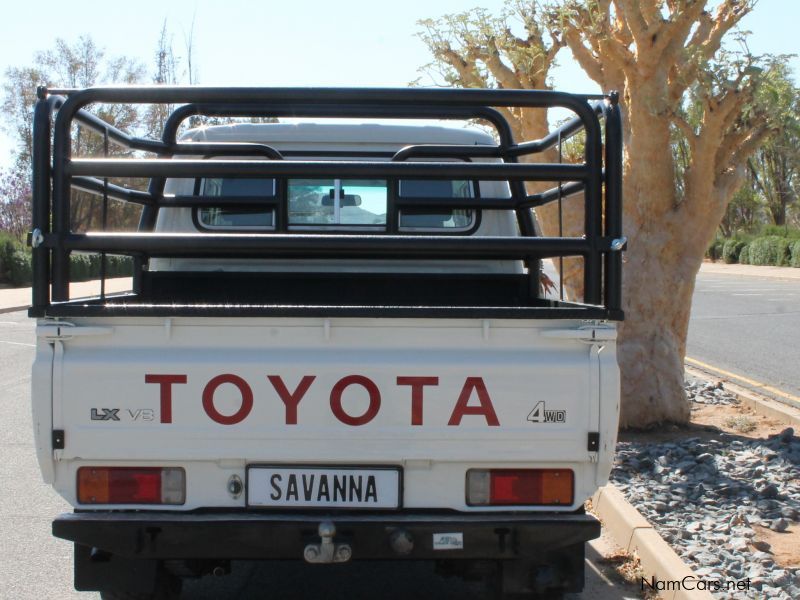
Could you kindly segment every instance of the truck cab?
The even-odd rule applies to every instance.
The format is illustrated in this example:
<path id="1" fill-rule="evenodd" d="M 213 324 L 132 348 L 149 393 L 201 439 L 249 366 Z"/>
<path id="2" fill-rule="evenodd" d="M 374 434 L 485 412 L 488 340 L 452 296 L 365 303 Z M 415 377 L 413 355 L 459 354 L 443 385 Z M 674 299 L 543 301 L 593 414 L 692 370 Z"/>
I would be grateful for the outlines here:
<path id="1" fill-rule="evenodd" d="M 54 518 L 53 534 L 75 544 L 75 588 L 101 591 L 103 599 L 176 597 L 183 578 L 230 572 L 231 560 L 302 560 L 313 565 L 389 559 L 434 561 L 444 573 L 483 578 L 502 596 L 556 596 L 583 588 L 584 543 L 599 535 L 599 522 L 583 510 L 584 502 L 610 475 L 620 399 L 615 343 L 620 311 L 621 209 L 619 113 L 615 95 L 601 98 L 538 91 L 158 88 L 41 89 L 34 130 L 34 297 L 30 315 L 38 320 L 32 400 L 39 463 L 44 479 L 76 509 Z M 77 299 L 69 295 L 69 259 L 74 253 L 129 256 L 134 272 L 132 292 Z M 143 207 L 136 232 L 72 231 L 69 204 L 75 190 Z M 177 103 L 160 140 L 136 137 L 104 123 L 90 111 L 92 103 Z M 497 105 L 533 109 L 566 105 L 576 116 L 542 140 L 515 140 Z M 584 236 L 542 236 L 533 209 L 582 194 L 586 213 Z M 127 150 L 123 158 L 71 156 L 73 123 Z M 582 298 L 547 286 L 563 256 L 583 259 Z M 193 116 L 313 118 L 318 122 L 236 123 L 181 129 L 185 120 Z M 548 150 L 579 131 L 584 137 L 584 161 L 573 164 L 547 162 Z M 447 125 L 407 123 L 408 118 L 441 119 Z M 329 122 L 343 116 L 363 122 Z"/>

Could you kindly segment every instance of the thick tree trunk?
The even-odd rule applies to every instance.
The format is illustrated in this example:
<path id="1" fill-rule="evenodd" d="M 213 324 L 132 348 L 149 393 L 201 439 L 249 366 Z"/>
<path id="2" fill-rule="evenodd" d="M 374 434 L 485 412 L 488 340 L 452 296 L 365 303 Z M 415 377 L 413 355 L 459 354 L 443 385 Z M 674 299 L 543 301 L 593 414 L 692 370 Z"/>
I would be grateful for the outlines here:
<path id="1" fill-rule="evenodd" d="M 678 241 L 667 231 L 670 225 L 662 222 L 652 221 L 642 225 L 631 241 L 625 259 L 624 276 L 625 322 L 621 325 L 618 343 L 618 358 L 622 374 L 621 427 L 645 427 L 665 421 L 686 422 L 690 416 L 683 386 L 683 364 L 695 275 L 701 263 L 693 254 L 682 252 Z M 663 243 L 652 243 L 659 238 Z"/>
<path id="2" fill-rule="evenodd" d="M 627 108 L 630 129 L 626 151 L 624 202 L 625 211 L 623 229 L 629 240 L 623 271 L 623 297 L 625 320 L 620 329 L 618 356 L 622 376 L 621 427 L 644 427 L 666 421 L 686 422 L 690 416 L 683 385 L 683 363 L 695 274 L 699 268 L 702 255 L 687 250 L 684 243 L 688 226 L 681 222 L 684 213 L 676 203 L 673 158 L 671 154 L 669 124 L 661 115 L 665 109 L 665 80 L 651 79 L 637 83 L 637 94 L 630 98 Z"/>

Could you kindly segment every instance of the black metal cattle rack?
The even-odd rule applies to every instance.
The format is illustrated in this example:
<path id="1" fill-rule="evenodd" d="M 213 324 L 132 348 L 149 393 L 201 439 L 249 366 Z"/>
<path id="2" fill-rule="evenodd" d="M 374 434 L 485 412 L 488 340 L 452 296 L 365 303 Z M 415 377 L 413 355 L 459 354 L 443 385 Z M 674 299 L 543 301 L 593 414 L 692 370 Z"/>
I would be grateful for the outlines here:
<path id="1" fill-rule="evenodd" d="M 102 87 L 77 90 L 40 88 L 35 109 L 33 139 L 33 288 L 31 316 L 138 315 L 289 315 L 412 316 L 621 319 L 622 184 L 620 115 L 616 93 L 597 97 L 547 91 L 452 89 Z M 528 297 L 507 302 L 491 294 L 461 302 L 452 294 L 434 303 L 407 293 L 399 300 L 355 297 L 340 301 L 302 297 L 302 291 L 291 301 L 209 301 L 165 296 L 152 290 L 172 288 L 162 279 L 160 287 L 148 280 L 147 261 L 155 257 L 367 259 L 518 259 L 528 265 Z M 483 120 L 496 128 L 496 145 L 414 144 L 389 155 L 377 152 L 331 153 L 323 159 L 306 160 L 303 152 L 282 152 L 263 143 L 179 143 L 178 130 L 187 119 L 199 115 L 210 117 L 279 117 Z M 281 191 L 289 177 L 325 177 L 386 179 L 389 185 L 385 232 L 356 233 L 292 231 L 286 225 L 286 207 Z M 170 233 L 154 230 L 159 208 L 203 206 L 268 207 L 274 211 L 275 231 L 254 233 Z M 403 233 L 398 226 L 401 209 L 431 209 L 514 210 L 522 234 L 518 237 Z M 77 252 L 105 254 L 129 255 L 135 258 L 134 294 L 106 296 L 104 284 L 99 297 L 88 300 L 69 299 L 70 255 Z M 104 210 L 110 199 L 144 206 L 138 233 L 72 232 L 70 220 L 71 190 L 83 190 L 102 197 Z M 86 108 L 94 105 L 139 104 L 177 105 L 165 123 L 161 140 L 136 137 L 105 122 Z M 170 195 L 164 193 L 167 178 L 268 177 L 276 179 L 275 194 L 266 197 Z M 540 299 L 537 262 L 543 258 L 582 256 L 584 268 L 584 297 L 581 303 Z M 438 198 L 403 197 L 397 184 L 402 179 L 459 179 L 509 182 L 510 197 Z M 537 237 L 531 209 L 555 201 L 577 193 L 583 194 L 584 230 L 581 237 Z M 562 107 L 576 116 L 538 141 L 516 141 L 500 107 L 516 110 Z M 75 124 L 103 136 L 106 150 L 111 143 L 135 153 L 135 158 L 73 158 L 72 133 Z M 584 157 L 581 163 L 535 162 L 531 159 L 581 131 L 584 137 Z M 110 178 L 149 178 L 148 191 L 135 190 L 109 182 Z M 263 282 L 270 274 L 247 275 L 248 286 L 264 290 L 278 287 Z M 524 182 L 554 182 L 546 192 L 529 194 Z M 398 275 L 394 290 L 413 288 L 416 283 Z M 298 290 L 303 287 L 284 278 L 279 285 Z M 387 274 L 379 285 L 391 287 Z"/>

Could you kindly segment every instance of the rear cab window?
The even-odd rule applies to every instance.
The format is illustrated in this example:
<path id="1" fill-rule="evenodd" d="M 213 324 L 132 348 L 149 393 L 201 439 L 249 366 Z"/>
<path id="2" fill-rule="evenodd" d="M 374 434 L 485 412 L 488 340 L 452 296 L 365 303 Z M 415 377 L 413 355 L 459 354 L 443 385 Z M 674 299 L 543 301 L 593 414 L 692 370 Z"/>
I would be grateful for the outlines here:
<path id="1" fill-rule="evenodd" d="M 384 180 L 334 179 L 288 179 L 284 188 L 288 230 L 302 230 L 386 231 L 389 199 L 389 183 Z M 197 181 L 199 195 L 206 197 L 221 197 L 220 205 L 195 209 L 195 222 L 199 230 L 222 231 L 276 231 L 274 208 L 246 207 L 236 206 L 235 197 L 274 198 L 278 185 L 274 179 L 256 178 L 210 178 Z M 476 211 L 472 209 L 453 209 L 445 210 L 414 208 L 400 210 L 398 228 L 399 232 L 471 232 L 476 222 Z M 475 182 L 467 180 L 401 180 L 398 184 L 399 194 L 404 197 L 417 198 L 474 198 L 477 187 Z"/>

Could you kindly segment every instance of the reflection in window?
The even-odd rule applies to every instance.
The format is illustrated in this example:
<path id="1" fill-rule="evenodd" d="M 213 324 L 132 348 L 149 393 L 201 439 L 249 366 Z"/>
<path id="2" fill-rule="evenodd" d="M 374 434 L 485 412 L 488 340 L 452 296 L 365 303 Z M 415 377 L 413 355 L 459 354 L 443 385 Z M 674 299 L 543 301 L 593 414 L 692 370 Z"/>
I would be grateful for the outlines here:
<path id="1" fill-rule="evenodd" d="M 456 209 L 434 212 L 422 208 L 403 209 L 400 214 L 399 225 L 401 229 L 414 230 L 424 230 L 447 229 L 463 230 L 468 229 L 472 226 L 474 218 L 474 211 L 470 209 Z M 400 195 L 404 197 L 439 198 L 466 198 L 473 197 L 473 187 L 471 182 L 467 180 L 401 180 L 400 185 Z"/>
<path id="2" fill-rule="evenodd" d="M 341 180 L 337 179 L 325 180 L 308 180 L 297 179 L 289 181 L 288 190 L 289 225 L 367 225 L 386 226 L 387 185 L 385 180 Z"/>
<path id="3" fill-rule="evenodd" d="M 274 217 L 272 208 L 265 210 L 257 207 L 249 208 L 227 208 L 220 206 L 200 208 L 197 213 L 199 222 L 203 227 L 211 229 L 266 230 L 274 228 Z M 275 193 L 275 180 L 262 178 L 212 178 L 203 180 L 201 195 L 206 196 L 273 197 Z"/>

